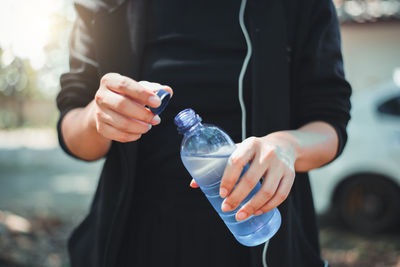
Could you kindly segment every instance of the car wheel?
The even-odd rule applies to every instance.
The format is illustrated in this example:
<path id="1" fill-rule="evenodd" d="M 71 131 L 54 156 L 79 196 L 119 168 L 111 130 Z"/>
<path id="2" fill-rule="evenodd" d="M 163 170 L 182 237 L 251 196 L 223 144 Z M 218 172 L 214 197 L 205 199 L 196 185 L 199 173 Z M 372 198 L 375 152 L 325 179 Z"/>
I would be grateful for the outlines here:
<path id="1" fill-rule="evenodd" d="M 350 178 L 341 186 L 336 195 L 335 201 L 339 217 L 349 227 L 356 231 L 364 233 L 378 233 L 389 229 L 395 225 L 399 221 L 400 215 L 400 191 L 398 186 L 387 178 L 379 175 L 369 174 L 361 174 Z"/>

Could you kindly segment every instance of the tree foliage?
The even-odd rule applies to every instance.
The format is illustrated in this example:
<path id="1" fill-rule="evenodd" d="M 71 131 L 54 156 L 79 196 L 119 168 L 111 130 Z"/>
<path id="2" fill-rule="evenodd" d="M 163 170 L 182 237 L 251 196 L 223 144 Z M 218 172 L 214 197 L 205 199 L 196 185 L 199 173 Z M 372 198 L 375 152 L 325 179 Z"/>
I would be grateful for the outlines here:
<path id="1" fill-rule="evenodd" d="M 23 107 L 25 102 L 33 99 L 42 97 L 41 93 L 37 86 L 38 72 L 31 67 L 28 60 L 26 60 L 6 54 L 7 52 L 0 49 L 0 59 L 2 59 L 0 65 L 0 128 L 7 128 L 23 126 L 24 124 L 24 111 Z"/>

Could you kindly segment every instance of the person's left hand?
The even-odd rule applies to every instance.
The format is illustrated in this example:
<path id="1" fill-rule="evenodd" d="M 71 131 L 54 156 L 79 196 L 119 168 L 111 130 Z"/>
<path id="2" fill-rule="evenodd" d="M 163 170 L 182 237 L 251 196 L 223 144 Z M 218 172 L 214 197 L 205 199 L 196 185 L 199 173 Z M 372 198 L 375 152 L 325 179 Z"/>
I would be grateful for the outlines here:
<path id="1" fill-rule="evenodd" d="M 261 138 L 251 137 L 238 144 L 236 149 L 231 155 L 229 159 L 222 178 L 220 188 L 220 197 L 226 198 L 222 204 L 222 211 L 227 212 L 235 209 L 239 205 L 262 178 L 264 178 L 260 189 L 237 213 L 235 218 L 239 221 L 244 220 L 253 214 L 258 215 L 268 212 L 283 202 L 287 197 L 293 184 L 295 176 L 294 166 L 296 158 L 294 146 L 279 132 Z M 249 163 L 251 164 L 238 184 L 236 185 L 244 166 Z M 191 187 L 198 187 L 196 183 L 192 180 Z"/>

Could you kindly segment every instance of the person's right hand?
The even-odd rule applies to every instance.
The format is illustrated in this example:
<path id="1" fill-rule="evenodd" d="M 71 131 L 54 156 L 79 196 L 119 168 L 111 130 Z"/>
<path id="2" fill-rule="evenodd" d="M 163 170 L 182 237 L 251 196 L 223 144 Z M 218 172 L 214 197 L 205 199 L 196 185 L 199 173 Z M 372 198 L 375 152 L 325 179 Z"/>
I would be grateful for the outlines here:
<path id="1" fill-rule="evenodd" d="M 137 82 L 134 80 L 116 73 L 108 73 L 102 77 L 99 88 L 95 96 L 95 100 L 93 104 L 95 125 L 98 133 L 105 138 L 121 142 L 137 141 L 141 136 L 149 131 L 153 125 L 159 124 L 161 120 L 157 114 L 156 116 L 145 106 L 154 107 L 158 107 L 161 103 L 160 98 L 154 93 L 160 89 L 166 90 L 173 94 L 172 89 L 168 86 L 150 82 L 144 81 Z"/>

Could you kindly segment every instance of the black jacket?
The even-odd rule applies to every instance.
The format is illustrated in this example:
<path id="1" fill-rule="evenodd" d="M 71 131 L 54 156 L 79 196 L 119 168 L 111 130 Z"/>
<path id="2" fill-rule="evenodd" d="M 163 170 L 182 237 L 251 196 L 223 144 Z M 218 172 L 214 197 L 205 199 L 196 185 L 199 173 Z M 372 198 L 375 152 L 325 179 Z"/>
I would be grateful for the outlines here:
<path id="1" fill-rule="evenodd" d="M 349 117 L 351 87 L 344 78 L 339 28 L 334 6 L 330 0 L 248 0 L 246 9 L 247 27 L 253 44 L 252 67 L 252 113 L 251 122 L 252 136 L 262 136 L 278 130 L 294 129 L 310 121 L 326 121 L 335 128 L 339 137 L 338 156 L 343 149 L 346 139 L 346 127 Z M 62 89 L 56 100 L 61 113 L 60 120 L 71 109 L 87 105 L 93 98 L 99 84 L 100 77 L 109 72 L 116 72 L 139 80 L 144 34 L 146 30 L 145 19 L 146 0 L 80 0 L 75 3 L 78 16 L 71 35 L 70 52 L 70 71 L 61 77 Z M 89 215 L 73 233 L 68 243 L 72 267 L 114 267 L 126 225 L 135 181 L 136 143 L 123 143 L 113 142 L 105 163 Z M 318 232 L 309 181 L 307 173 L 297 173 L 290 195 L 279 207 L 282 215 L 282 225 L 277 235 L 272 238 L 267 255 L 268 266 L 323 266 L 319 249 Z M 66 152 L 70 153 L 64 143 L 58 126 L 60 143 Z"/>

